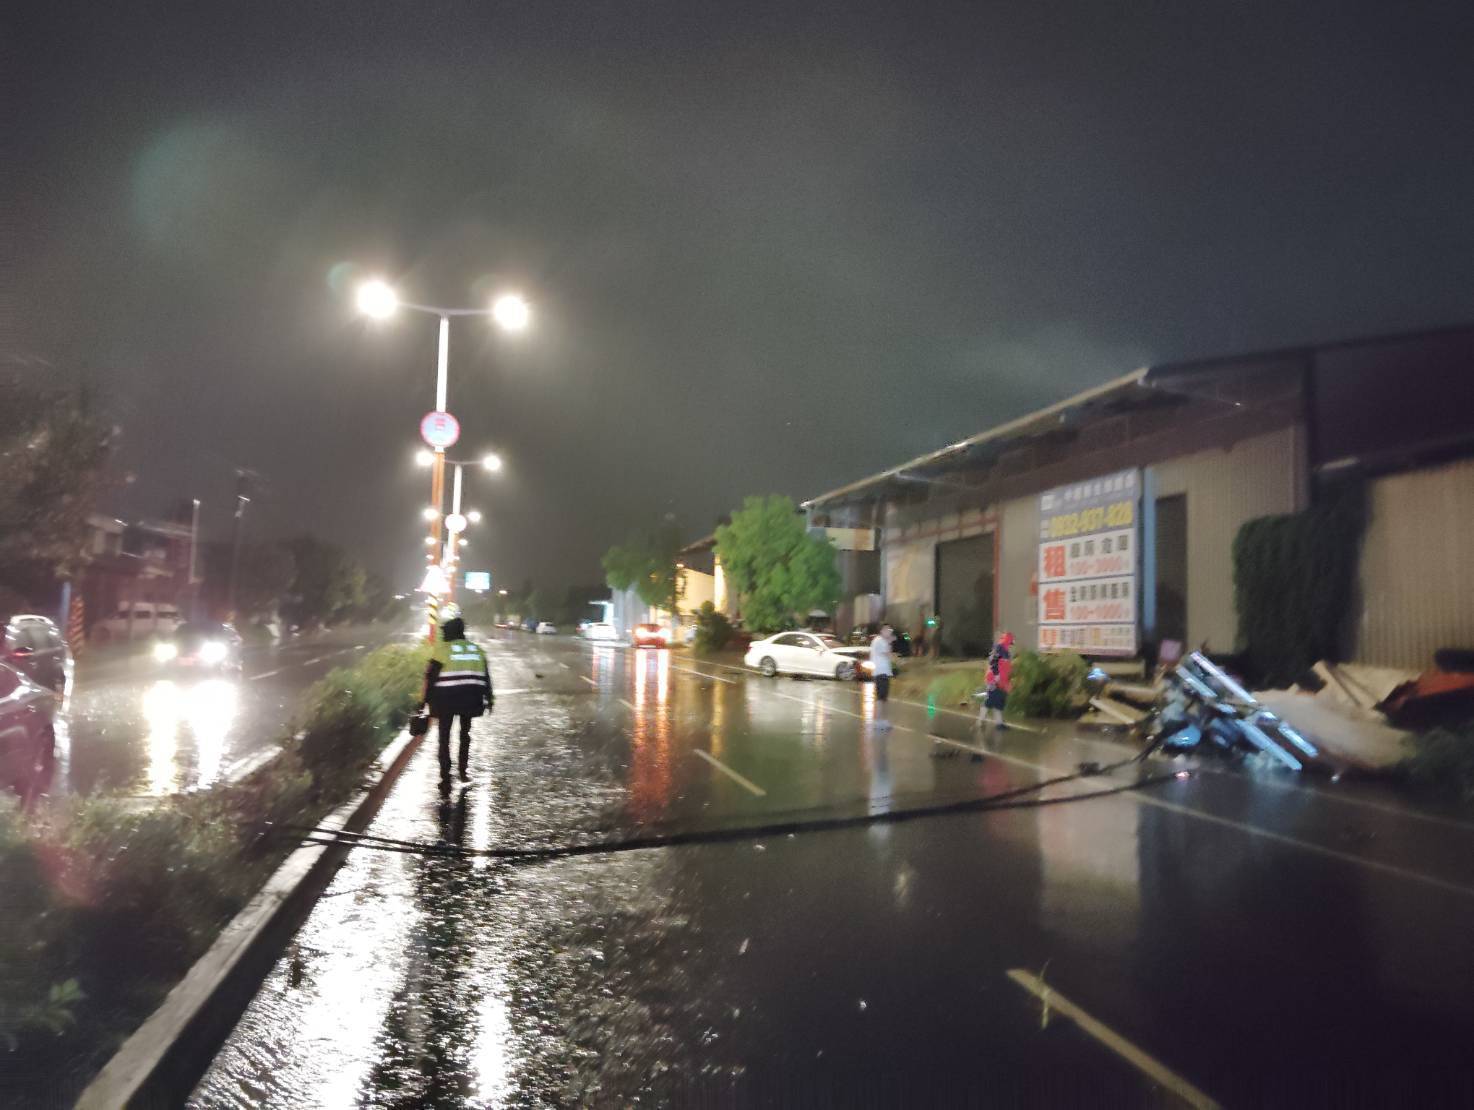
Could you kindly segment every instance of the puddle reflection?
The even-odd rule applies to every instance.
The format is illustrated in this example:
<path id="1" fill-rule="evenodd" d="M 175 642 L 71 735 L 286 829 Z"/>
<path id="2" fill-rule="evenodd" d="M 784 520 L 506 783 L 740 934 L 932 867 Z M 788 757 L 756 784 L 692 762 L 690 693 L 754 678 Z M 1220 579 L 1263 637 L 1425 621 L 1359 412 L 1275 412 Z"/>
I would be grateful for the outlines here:
<path id="1" fill-rule="evenodd" d="M 205 680 L 192 684 L 160 679 L 145 690 L 142 705 L 147 731 L 145 742 L 148 791 L 153 794 L 165 794 L 188 788 L 203 788 L 214 784 L 220 776 L 227 741 L 240 710 L 240 690 L 233 682 L 222 678 Z M 193 767 L 181 756 L 181 748 L 193 754 Z"/>
<path id="2" fill-rule="evenodd" d="M 642 822 L 658 817 L 669 803 L 673 779 L 671 756 L 672 723 L 670 707 L 670 653 L 666 648 L 653 651 L 643 650 L 635 652 L 632 663 L 634 722 L 631 732 L 630 807 L 635 817 Z"/>

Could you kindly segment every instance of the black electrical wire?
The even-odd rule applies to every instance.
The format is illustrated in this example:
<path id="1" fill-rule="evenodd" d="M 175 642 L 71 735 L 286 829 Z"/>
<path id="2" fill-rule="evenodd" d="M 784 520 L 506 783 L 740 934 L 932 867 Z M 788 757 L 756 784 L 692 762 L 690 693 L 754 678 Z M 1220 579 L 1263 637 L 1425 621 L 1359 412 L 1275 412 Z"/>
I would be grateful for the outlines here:
<path id="1" fill-rule="evenodd" d="M 372 848 L 383 851 L 447 858 L 487 858 L 516 863 L 529 863 L 581 856 L 609 854 L 700 844 L 711 844 L 785 836 L 803 832 L 822 832 L 973 812 L 1040 807 L 1106 797 L 1169 782 L 1186 773 L 1177 771 L 1154 775 L 1098 790 L 1052 798 L 1028 797 L 1052 785 L 1105 775 L 1121 767 L 1140 762 L 1136 757 L 1103 767 L 1085 763 L 1076 773 L 1057 776 L 991 795 L 885 812 L 818 818 L 811 817 L 729 828 L 689 830 L 542 847 L 465 849 L 448 843 L 401 840 L 315 826 L 268 826 L 268 830 L 298 835 L 302 844 Z"/>

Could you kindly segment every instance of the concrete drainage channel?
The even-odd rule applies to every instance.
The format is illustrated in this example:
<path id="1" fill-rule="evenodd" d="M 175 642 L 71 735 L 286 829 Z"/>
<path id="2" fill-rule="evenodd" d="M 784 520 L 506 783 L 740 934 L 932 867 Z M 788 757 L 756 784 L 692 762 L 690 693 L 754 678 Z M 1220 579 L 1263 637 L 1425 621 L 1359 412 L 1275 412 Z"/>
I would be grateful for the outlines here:
<path id="1" fill-rule="evenodd" d="M 123 1107 L 157 1107 L 181 1105 L 311 908 L 349 852 L 346 845 L 310 845 L 294 850 L 241 912 L 226 925 L 214 943 L 167 996 L 158 1009 L 135 1031 L 81 1094 L 77 1110 L 116 1110 Z M 351 833 L 366 830 L 423 738 L 403 734 L 381 753 L 370 770 L 376 777 L 363 793 L 338 808 L 323 821 L 323 826 Z"/>

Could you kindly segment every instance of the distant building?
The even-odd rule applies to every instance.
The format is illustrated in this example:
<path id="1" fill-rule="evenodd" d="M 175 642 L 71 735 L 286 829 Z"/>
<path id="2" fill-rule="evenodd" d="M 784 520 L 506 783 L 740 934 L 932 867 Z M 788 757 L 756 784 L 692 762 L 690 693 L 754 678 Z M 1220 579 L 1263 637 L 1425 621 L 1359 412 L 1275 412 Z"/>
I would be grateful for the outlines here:
<path id="1" fill-rule="evenodd" d="M 1163 639 L 1231 651 L 1237 634 L 1231 547 L 1242 524 L 1253 518 L 1304 509 L 1324 484 L 1356 472 L 1368 479 L 1371 512 L 1360 563 L 1361 594 L 1349 658 L 1421 668 L 1439 646 L 1474 644 L 1474 326 L 1149 367 L 804 502 L 810 525 L 838 540 L 847 598 L 840 612 L 856 622 L 877 612 L 915 634 L 929 614 L 940 612 L 947 650 L 980 653 L 998 629 L 1011 629 L 1027 647 L 1072 648 L 1089 655 L 1149 655 Z"/>
<path id="2" fill-rule="evenodd" d="M 186 613 L 196 585 L 190 582 L 191 528 L 187 525 L 151 520 L 131 524 L 96 513 L 88 518 L 87 564 L 80 578 L 86 625 L 90 628 L 98 621 L 115 616 L 123 607 L 140 602 L 166 603 Z"/>

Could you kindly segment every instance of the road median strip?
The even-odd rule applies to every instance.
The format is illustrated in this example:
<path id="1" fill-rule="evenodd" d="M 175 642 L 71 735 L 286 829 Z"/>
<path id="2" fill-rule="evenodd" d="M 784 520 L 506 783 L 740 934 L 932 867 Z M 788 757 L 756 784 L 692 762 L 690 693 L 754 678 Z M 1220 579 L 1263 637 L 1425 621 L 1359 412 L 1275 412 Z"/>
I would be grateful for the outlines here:
<path id="1" fill-rule="evenodd" d="M 87 1087 L 76 1103 L 78 1110 L 116 1110 L 121 1107 L 182 1104 L 219 1045 L 234 1026 L 265 975 L 349 851 L 347 845 L 299 847 L 289 855 L 246 906 L 228 924 L 149 1018 L 131 1035 Z M 380 754 L 370 767 L 375 779 L 357 797 L 343 804 L 322 822 L 323 826 L 354 832 L 367 827 L 423 738 L 404 733 Z"/>

